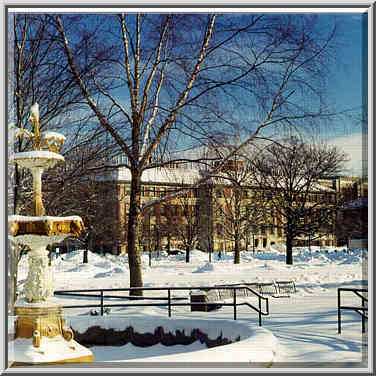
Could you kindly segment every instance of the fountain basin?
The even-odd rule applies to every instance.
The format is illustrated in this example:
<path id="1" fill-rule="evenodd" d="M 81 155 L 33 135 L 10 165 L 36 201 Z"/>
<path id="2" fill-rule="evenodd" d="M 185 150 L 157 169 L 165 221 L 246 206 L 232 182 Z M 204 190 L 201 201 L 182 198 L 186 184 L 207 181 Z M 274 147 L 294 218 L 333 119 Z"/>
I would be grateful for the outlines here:
<path id="1" fill-rule="evenodd" d="M 182 338 L 182 332 L 188 337 L 193 332 L 199 330 L 213 341 L 219 337 L 231 341 L 231 343 L 191 352 L 183 352 L 167 355 L 150 356 L 136 359 L 140 362 L 181 362 L 198 363 L 202 362 L 227 363 L 242 363 L 251 368 L 260 367 L 269 367 L 277 357 L 279 343 L 273 334 L 268 330 L 249 322 L 240 322 L 231 320 L 215 319 L 166 318 L 160 316 L 142 315 L 119 315 L 96 317 L 73 316 L 66 319 L 75 334 L 75 339 L 83 345 L 88 347 L 87 341 L 93 343 L 97 334 L 98 343 L 104 339 L 111 355 L 111 346 L 120 346 L 116 343 L 120 337 L 122 331 L 126 332 L 131 327 L 131 338 L 136 338 L 143 335 L 147 338 L 153 335 L 162 339 L 160 327 L 165 334 L 167 339 L 174 336 Z M 110 358 L 105 361 L 134 362 L 135 359 L 127 358 L 125 353 L 123 359 Z M 96 351 L 102 352 L 97 345 L 91 348 L 95 356 Z M 149 352 L 152 353 L 152 345 Z M 155 339 L 149 340 L 154 343 Z M 163 339 L 159 342 L 163 344 Z"/>
<path id="2" fill-rule="evenodd" d="M 16 163 L 22 167 L 30 169 L 35 168 L 50 168 L 55 166 L 57 162 L 64 162 L 64 157 L 58 153 L 47 151 L 41 150 L 39 151 L 35 150 L 33 151 L 16 153 L 10 157 L 10 161 Z"/>

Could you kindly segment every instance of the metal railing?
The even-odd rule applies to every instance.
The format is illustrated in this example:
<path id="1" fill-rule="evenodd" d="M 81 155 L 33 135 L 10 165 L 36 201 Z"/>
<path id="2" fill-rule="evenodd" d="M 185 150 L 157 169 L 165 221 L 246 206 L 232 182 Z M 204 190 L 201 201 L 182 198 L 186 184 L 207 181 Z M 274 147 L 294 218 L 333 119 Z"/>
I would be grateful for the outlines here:
<path id="1" fill-rule="evenodd" d="M 361 293 L 368 293 L 368 289 L 356 288 L 338 288 L 337 294 L 338 304 L 338 333 L 341 334 L 341 310 L 351 310 L 356 312 L 361 315 L 362 319 L 362 333 L 365 333 L 365 320 L 368 319 L 368 308 L 367 304 L 369 299 Z M 357 306 L 341 305 L 341 292 L 351 292 L 360 298 L 361 298 L 361 306 Z"/>
<path id="2" fill-rule="evenodd" d="M 245 305 L 257 312 L 259 316 L 259 326 L 262 326 L 262 316 L 269 315 L 269 303 L 268 298 L 264 297 L 255 291 L 245 286 L 223 286 L 219 287 L 207 286 L 202 286 L 194 287 L 191 286 L 187 287 L 141 287 L 127 288 L 105 289 L 68 290 L 59 290 L 54 292 L 55 295 L 62 296 L 69 296 L 99 298 L 100 304 L 73 305 L 69 306 L 63 306 L 63 308 L 95 308 L 100 307 L 100 314 L 103 315 L 106 307 L 126 307 L 130 306 L 134 307 L 141 306 L 168 306 L 168 316 L 171 317 L 171 307 L 176 306 L 195 306 L 211 304 L 210 302 L 191 302 L 186 303 L 178 302 L 180 300 L 186 300 L 190 297 L 172 297 L 170 292 L 174 291 L 189 290 L 187 291 L 197 290 L 219 290 L 217 289 L 233 290 L 232 298 L 232 302 L 220 302 L 220 306 L 233 306 L 234 320 L 237 320 L 237 307 L 241 305 Z M 105 295 L 106 292 L 111 292 L 138 291 L 136 290 L 151 291 L 167 291 L 167 296 L 162 297 L 123 295 Z M 258 308 L 247 301 L 238 302 L 236 291 L 246 289 L 251 294 L 258 298 Z M 104 302 L 105 299 L 113 299 L 142 300 L 165 300 L 168 302 L 154 303 L 115 303 Z M 262 305 L 263 300 L 265 303 L 264 311 Z M 94 294 L 98 292 L 100 294 Z"/>

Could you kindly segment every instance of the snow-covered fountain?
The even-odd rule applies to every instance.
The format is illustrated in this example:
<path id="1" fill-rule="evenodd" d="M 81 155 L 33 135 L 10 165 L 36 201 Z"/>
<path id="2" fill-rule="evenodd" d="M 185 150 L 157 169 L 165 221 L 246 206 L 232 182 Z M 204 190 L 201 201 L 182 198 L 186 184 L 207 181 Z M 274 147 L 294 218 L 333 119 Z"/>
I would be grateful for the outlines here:
<path id="1" fill-rule="evenodd" d="M 64 157 L 60 154 L 58 145 L 63 144 L 65 137 L 61 134 L 54 132 L 40 132 L 39 125 L 39 107 L 36 102 L 31 108 L 29 121 L 33 124 L 33 132 L 23 129 L 18 129 L 15 133 L 16 137 L 29 137 L 33 144 L 34 150 L 27 152 L 15 153 L 11 158 L 11 162 L 15 163 L 21 167 L 29 169 L 33 177 L 33 216 L 13 215 L 8 218 L 8 230 L 9 238 L 16 243 L 29 246 L 29 269 L 23 292 L 15 303 L 15 314 L 17 318 L 15 325 L 15 339 L 9 343 L 9 361 L 17 365 L 68 363 L 75 362 L 93 362 L 92 352 L 74 340 L 71 328 L 65 325 L 65 321 L 62 316 L 62 308 L 54 297 L 53 269 L 48 264 L 48 256 L 47 245 L 61 241 L 69 236 L 79 236 L 84 229 L 83 220 L 79 216 L 61 217 L 47 216 L 43 205 L 41 180 L 44 170 L 53 167 L 60 162 L 64 162 Z"/>

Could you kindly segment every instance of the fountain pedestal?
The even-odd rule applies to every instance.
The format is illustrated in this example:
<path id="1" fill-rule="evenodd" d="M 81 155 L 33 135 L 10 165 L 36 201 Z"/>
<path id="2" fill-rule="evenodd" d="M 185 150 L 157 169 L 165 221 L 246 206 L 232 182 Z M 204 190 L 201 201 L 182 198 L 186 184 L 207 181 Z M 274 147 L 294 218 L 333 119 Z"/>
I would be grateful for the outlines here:
<path id="1" fill-rule="evenodd" d="M 8 229 L 9 237 L 16 242 L 30 246 L 29 257 L 29 269 L 23 291 L 23 297 L 17 300 L 15 304 L 15 314 L 17 318 L 15 322 L 15 340 L 10 342 L 9 361 L 13 366 L 40 365 L 46 365 L 64 363 L 92 362 L 94 358 L 92 352 L 75 341 L 72 330 L 66 325 L 62 315 L 63 309 L 53 296 L 54 288 L 52 269 L 48 264 L 48 252 L 45 245 L 62 240 L 68 236 L 79 235 L 83 229 L 83 223 L 81 218 L 76 216 L 68 217 L 51 217 L 47 216 L 37 217 L 19 216 L 15 215 L 8 218 Z"/>
<path id="2" fill-rule="evenodd" d="M 17 318 L 15 325 L 15 339 L 11 344 L 9 354 L 9 360 L 13 366 L 40 365 L 47 365 L 63 363 L 88 362 L 92 362 L 94 358 L 92 352 L 78 343 L 73 338 L 73 333 L 71 329 L 65 325 L 65 321 L 62 317 L 62 307 L 55 305 L 52 301 L 48 304 L 28 303 L 22 299 L 17 302 L 15 307 Z"/>

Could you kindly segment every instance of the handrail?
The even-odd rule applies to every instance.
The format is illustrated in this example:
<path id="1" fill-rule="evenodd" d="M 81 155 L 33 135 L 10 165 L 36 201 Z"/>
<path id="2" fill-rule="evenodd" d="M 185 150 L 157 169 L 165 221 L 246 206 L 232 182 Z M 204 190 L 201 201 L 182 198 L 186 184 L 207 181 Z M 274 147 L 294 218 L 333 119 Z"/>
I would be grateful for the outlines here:
<path id="1" fill-rule="evenodd" d="M 338 318 L 338 333 L 341 334 L 341 310 L 352 310 L 356 312 L 361 315 L 362 319 L 362 333 L 365 333 L 365 320 L 368 319 L 368 314 L 365 313 L 368 312 L 368 308 L 365 303 L 368 303 L 368 298 L 361 294 L 361 292 L 367 292 L 368 294 L 368 289 L 362 288 L 338 288 L 337 293 Z M 341 292 L 345 292 L 345 291 L 354 293 L 357 296 L 361 298 L 361 306 L 341 306 Z"/>
<path id="2" fill-rule="evenodd" d="M 143 287 L 121 288 L 86 289 L 74 290 L 58 290 L 53 293 L 56 295 L 67 295 L 79 297 L 87 297 L 100 298 L 100 304 L 65 306 L 62 308 L 90 308 L 99 307 L 103 316 L 105 307 L 146 306 L 168 306 L 168 316 L 171 317 L 171 306 L 195 306 L 208 304 L 204 302 L 199 302 L 179 303 L 174 301 L 189 299 L 184 297 L 171 297 L 171 291 L 188 290 L 202 290 L 225 289 L 234 290 L 232 303 L 221 302 L 221 306 L 233 306 L 234 312 L 234 320 L 237 320 L 237 313 L 236 308 L 240 305 L 246 305 L 257 312 L 259 316 L 259 326 L 262 326 L 261 316 L 269 315 L 269 303 L 268 298 L 264 297 L 248 287 L 243 285 L 239 285 L 237 286 L 200 286 L 178 287 Z M 167 291 L 167 297 L 154 297 L 126 296 L 119 296 L 113 295 L 105 296 L 104 292 L 125 291 L 139 291 L 137 290 L 154 291 Z M 248 302 L 236 302 L 236 291 L 241 289 L 245 289 L 251 292 L 258 298 L 259 309 Z M 105 298 L 127 299 L 131 300 L 135 299 L 140 300 L 144 299 L 167 300 L 167 302 L 155 303 L 127 303 L 118 304 L 104 303 Z M 262 300 L 266 301 L 266 308 L 264 312 L 262 309 Z M 89 293 L 99 292 L 101 294 L 79 294 L 82 293 Z"/>

